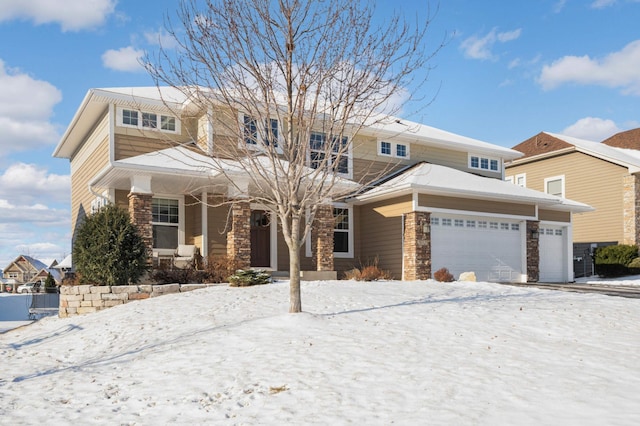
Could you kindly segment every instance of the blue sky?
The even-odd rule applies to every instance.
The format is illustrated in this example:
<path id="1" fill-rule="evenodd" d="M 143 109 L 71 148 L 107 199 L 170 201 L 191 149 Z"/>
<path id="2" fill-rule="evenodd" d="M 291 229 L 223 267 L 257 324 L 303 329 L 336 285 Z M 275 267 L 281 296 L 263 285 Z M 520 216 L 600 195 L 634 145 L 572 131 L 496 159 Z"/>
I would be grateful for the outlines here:
<path id="1" fill-rule="evenodd" d="M 526 1 L 488 0 L 443 0 L 428 32 L 433 48 L 446 36 L 448 43 L 429 64 L 434 68 L 422 93 L 424 99 L 434 98 L 430 106 L 407 105 L 403 117 L 508 148 L 544 130 L 599 141 L 620 131 L 640 127 L 640 0 L 548 0 Z M 0 269 L 22 253 L 44 260 L 61 259 L 71 251 L 69 161 L 51 158 L 51 154 L 89 88 L 153 85 L 136 60 L 146 51 L 157 51 L 159 39 L 164 38 L 164 16 L 175 12 L 177 0 L 132 1 L 118 0 L 0 0 L 0 217 Z M 426 1 L 378 1 L 377 19 L 384 20 L 399 3 L 405 16 L 425 15 Z"/>

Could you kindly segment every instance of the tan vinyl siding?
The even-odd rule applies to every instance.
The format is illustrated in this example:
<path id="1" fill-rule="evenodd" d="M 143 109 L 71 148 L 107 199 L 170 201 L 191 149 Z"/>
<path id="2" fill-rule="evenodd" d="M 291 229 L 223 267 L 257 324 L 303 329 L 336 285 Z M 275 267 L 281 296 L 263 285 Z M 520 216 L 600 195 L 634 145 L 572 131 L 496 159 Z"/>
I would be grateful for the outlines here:
<path id="1" fill-rule="evenodd" d="M 538 216 L 539 220 L 544 221 L 567 222 L 567 223 L 571 221 L 571 215 L 569 212 L 565 212 L 545 210 L 539 209 Z"/>
<path id="2" fill-rule="evenodd" d="M 128 195 L 130 191 L 126 190 L 115 190 L 115 201 L 116 205 L 122 208 L 128 209 L 129 203 L 129 199 Z"/>
<path id="3" fill-rule="evenodd" d="M 71 194 L 72 230 L 75 236 L 75 231 L 80 222 L 91 210 L 91 202 L 97 197 L 89 191 L 88 184 L 95 176 L 100 171 L 109 164 L 109 151 L 108 120 L 105 116 L 100 123 L 94 130 L 81 147 L 71 158 Z"/>
<path id="4" fill-rule="evenodd" d="M 195 140 L 197 129 L 197 120 L 193 119 L 187 119 L 181 123 L 181 134 L 179 135 L 157 131 L 143 130 L 125 127 L 115 126 L 115 152 L 114 156 L 115 160 L 119 160 L 136 156 L 168 148 Z"/>
<path id="5" fill-rule="evenodd" d="M 623 177 L 628 175 L 628 170 L 624 167 L 578 152 L 572 152 L 567 154 L 513 167 L 507 169 L 507 176 L 525 173 L 527 187 L 544 192 L 544 178 L 565 175 L 565 194 L 566 198 L 584 203 L 594 207 L 595 211 L 573 215 L 573 242 L 584 242 L 623 241 Z"/>
<path id="6" fill-rule="evenodd" d="M 432 195 L 420 194 L 418 198 L 418 202 L 421 207 L 447 209 L 464 211 L 489 213 L 532 217 L 535 216 L 535 205 L 521 204 L 483 200 L 478 200 Z"/>
<path id="7" fill-rule="evenodd" d="M 207 209 L 208 223 L 208 247 L 209 255 L 222 256 L 227 254 L 226 248 L 228 225 L 227 223 L 229 206 L 219 206 L 217 207 L 210 207 Z"/>
<path id="8" fill-rule="evenodd" d="M 356 218 L 357 222 L 366 227 L 366 232 L 362 232 L 359 237 L 360 243 L 360 252 L 358 259 L 365 264 L 378 258 L 380 268 L 388 271 L 397 279 L 401 279 L 402 275 L 402 215 L 386 216 L 378 211 L 393 211 L 389 206 L 400 206 L 404 204 L 404 199 L 391 200 L 379 202 L 360 207 Z"/>
<path id="9" fill-rule="evenodd" d="M 202 249 L 202 210 L 201 205 L 198 200 L 192 197 L 186 196 L 185 199 L 185 244 L 190 244 L 195 245 Z"/>

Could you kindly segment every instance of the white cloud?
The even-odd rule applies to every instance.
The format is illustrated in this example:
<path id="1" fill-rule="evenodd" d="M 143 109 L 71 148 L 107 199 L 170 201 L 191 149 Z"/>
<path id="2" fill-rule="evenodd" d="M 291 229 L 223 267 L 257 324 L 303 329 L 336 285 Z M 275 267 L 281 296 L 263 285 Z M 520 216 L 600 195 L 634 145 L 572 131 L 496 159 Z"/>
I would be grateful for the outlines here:
<path id="1" fill-rule="evenodd" d="M 143 71 L 144 69 L 140 62 L 140 61 L 144 55 L 144 51 L 128 46 L 117 50 L 111 49 L 106 51 L 102 56 L 103 65 L 107 68 L 119 71 L 136 72 Z"/>
<path id="2" fill-rule="evenodd" d="M 9 205 L 14 206 L 17 204 L 24 205 L 30 205 L 30 209 L 38 209 L 42 202 L 55 202 L 68 204 L 70 197 L 70 175 L 60 175 L 47 173 L 43 168 L 32 164 L 18 163 L 12 165 L 6 169 L 4 173 L 0 175 L 0 208 L 5 207 Z M 43 206 L 44 210 L 48 207 Z"/>
<path id="3" fill-rule="evenodd" d="M 31 20 L 37 25 L 52 23 L 56 23 L 60 25 L 63 31 L 76 31 L 98 27 L 103 24 L 108 16 L 114 12 L 117 0 L 3 0 L 0 9 L 0 21 L 19 19 Z"/>
<path id="4" fill-rule="evenodd" d="M 565 135 L 593 141 L 599 142 L 621 131 L 622 131 L 615 123 L 615 122 L 609 119 L 603 119 L 595 117 L 587 117 L 580 119 L 560 132 Z"/>
<path id="5" fill-rule="evenodd" d="M 616 3 L 616 0 L 596 0 L 591 3 L 590 7 L 596 9 L 600 9 L 605 8 L 611 6 Z"/>
<path id="6" fill-rule="evenodd" d="M 165 49 L 171 49 L 176 48 L 178 44 L 174 37 L 165 30 L 154 31 L 146 32 L 144 33 L 144 37 L 148 44 L 160 46 Z"/>
<path id="7" fill-rule="evenodd" d="M 566 5 L 567 0 L 559 0 L 553 7 L 553 12 L 555 13 L 559 13 L 563 10 L 565 5 Z"/>
<path id="8" fill-rule="evenodd" d="M 587 56 L 566 56 L 555 61 L 550 65 L 544 66 L 538 80 L 545 90 L 553 89 L 565 83 L 574 83 L 584 85 L 596 85 L 621 89 L 622 93 L 640 96 L 640 74 L 638 70 L 640 66 L 640 39 L 630 43 L 621 50 L 610 54 L 600 59 L 594 59 Z"/>
<path id="9" fill-rule="evenodd" d="M 466 39 L 461 43 L 460 47 L 463 51 L 465 56 L 472 59 L 489 60 L 495 60 L 496 58 L 492 51 L 492 49 L 497 42 L 503 43 L 514 40 L 520 37 L 521 33 L 521 29 L 505 32 L 498 32 L 496 28 L 493 28 L 489 33 L 482 37 L 472 36 Z"/>
<path id="10" fill-rule="evenodd" d="M 17 70 L 7 68 L 0 58 L 0 126 L 3 130 L 0 139 L 0 156 L 5 155 L 12 151 L 17 151 L 37 148 L 45 144 L 55 143 L 60 137 L 58 129 L 49 120 L 53 113 L 53 107 L 62 100 L 62 94 L 56 87 L 46 81 L 38 80 Z"/>

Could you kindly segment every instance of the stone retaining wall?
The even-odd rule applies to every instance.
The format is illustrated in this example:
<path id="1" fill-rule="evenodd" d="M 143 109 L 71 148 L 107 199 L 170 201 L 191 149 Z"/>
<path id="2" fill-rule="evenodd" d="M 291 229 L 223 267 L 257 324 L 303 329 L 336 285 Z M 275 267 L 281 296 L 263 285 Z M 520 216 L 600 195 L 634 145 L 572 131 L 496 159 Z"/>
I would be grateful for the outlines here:
<path id="1" fill-rule="evenodd" d="M 189 291 L 219 284 L 166 284 L 162 285 L 101 286 L 83 285 L 68 286 L 60 286 L 60 298 L 59 317 L 67 317 L 94 312 L 133 301 L 169 294 Z"/>

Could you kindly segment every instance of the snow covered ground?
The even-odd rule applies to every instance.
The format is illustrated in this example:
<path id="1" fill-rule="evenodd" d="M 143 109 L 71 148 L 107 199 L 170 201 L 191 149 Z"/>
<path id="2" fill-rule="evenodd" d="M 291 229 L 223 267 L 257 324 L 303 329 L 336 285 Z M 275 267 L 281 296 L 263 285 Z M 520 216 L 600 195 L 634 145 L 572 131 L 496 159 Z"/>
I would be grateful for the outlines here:
<path id="1" fill-rule="evenodd" d="M 571 293 L 485 283 L 377 282 L 329 281 L 303 283 L 303 314 L 288 315 L 288 282 L 248 288 L 217 287 L 134 302 L 82 317 L 66 318 L 48 317 L 30 325 L 0 335 L 0 424 L 123 424 L 146 425 L 171 424 L 397 424 L 640 425 L 640 300 L 599 295 Z"/>

